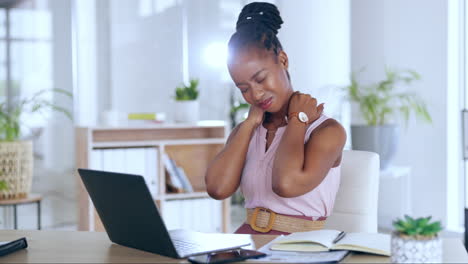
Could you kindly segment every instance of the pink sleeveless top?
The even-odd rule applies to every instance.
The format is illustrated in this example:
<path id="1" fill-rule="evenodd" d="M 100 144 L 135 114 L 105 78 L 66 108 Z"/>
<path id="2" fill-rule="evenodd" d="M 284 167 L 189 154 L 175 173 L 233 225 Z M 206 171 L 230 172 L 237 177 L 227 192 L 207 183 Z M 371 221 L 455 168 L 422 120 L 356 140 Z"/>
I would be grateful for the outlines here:
<path id="1" fill-rule="evenodd" d="M 286 127 L 279 127 L 275 134 L 275 136 L 267 151 L 265 153 L 266 141 L 266 129 L 261 124 L 253 133 L 249 146 L 246 161 L 242 174 L 241 183 L 241 190 L 245 198 L 245 208 L 251 208 L 262 207 L 270 209 L 277 213 L 289 215 L 295 215 L 312 217 L 313 221 L 321 217 L 325 217 L 331 214 L 340 182 L 340 166 L 330 169 L 327 175 L 321 183 L 313 190 L 303 195 L 292 198 L 283 198 L 274 193 L 272 189 L 272 168 L 275 154 Z M 307 142 L 313 130 L 329 118 L 323 115 L 308 126 L 303 143 Z"/>

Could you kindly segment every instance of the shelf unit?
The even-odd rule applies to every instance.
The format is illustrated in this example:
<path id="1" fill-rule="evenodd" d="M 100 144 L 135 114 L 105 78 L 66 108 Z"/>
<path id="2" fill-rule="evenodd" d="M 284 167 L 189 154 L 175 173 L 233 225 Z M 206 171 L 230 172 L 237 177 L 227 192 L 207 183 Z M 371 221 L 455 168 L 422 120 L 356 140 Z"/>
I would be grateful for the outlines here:
<path id="1" fill-rule="evenodd" d="M 143 148 L 156 148 L 159 153 L 155 166 L 158 168 L 157 193 L 153 198 L 161 213 L 164 212 L 165 205 L 173 201 L 181 200 L 186 201 L 190 199 L 211 199 L 206 192 L 204 177 L 208 164 L 222 148 L 226 141 L 228 130 L 224 122 L 200 122 L 195 125 L 183 125 L 177 124 L 153 125 L 134 127 L 76 127 L 75 131 L 76 155 L 76 168 L 90 168 L 92 151 L 102 149 Z M 183 168 L 194 189 L 194 193 L 166 193 L 165 168 L 161 153 L 167 153 L 177 164 Z M 78 230 L 83 231 L 105 231 L 80 178 L 77 174 L 78 185 L 79 219 Z M 228 232 L 230 224 L 230 199 L 221 201 L 221 216 L 216 216 L 221 219 L 221 232 Z M 209 215 L 203 216 L 197 215 L 196 217 L 213 217 Z"/>

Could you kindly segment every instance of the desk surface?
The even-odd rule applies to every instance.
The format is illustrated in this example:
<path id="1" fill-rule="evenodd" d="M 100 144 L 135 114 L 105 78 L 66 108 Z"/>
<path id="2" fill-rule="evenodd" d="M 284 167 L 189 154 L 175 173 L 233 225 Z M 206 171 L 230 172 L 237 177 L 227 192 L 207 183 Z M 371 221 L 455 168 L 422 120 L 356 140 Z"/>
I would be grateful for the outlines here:
<path id="1" fill-rule="evenodd" d="M 98 232 L 58 231 L 5 230 L 0 230 L 0 241 L 11 240 L 26 236 L 29 244 L 28 250 L 22 250 L 0 258 L 0 263 L 108 263 L 189 263 L 185 260 L 173 259 L 111 243 L 106 233 Z M 461 241 L 457 239 L 443 239 L 444 253 L 444 263 L 468 263 L 468 255 Z M 388 257 L 374 256 L 362 254 L 349 254 L 343 262 L 348 263 L 389 263 L 390 259 Z M 274 238 L 274 236 L 262 235 L 253 235 L 253 240 L 257 249 Z"/>

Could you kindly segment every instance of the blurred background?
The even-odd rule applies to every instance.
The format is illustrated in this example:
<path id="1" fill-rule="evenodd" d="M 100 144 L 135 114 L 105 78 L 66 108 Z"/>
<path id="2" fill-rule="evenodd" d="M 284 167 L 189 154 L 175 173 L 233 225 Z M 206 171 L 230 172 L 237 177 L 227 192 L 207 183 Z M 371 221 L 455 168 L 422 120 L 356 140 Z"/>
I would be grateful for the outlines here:
<path id="1" fill-rule="evenodd" d="M 57 111 L 43 111 L 40 117 L 26 113 L 21 116 L 22 138 L 34 140 L 34 163 L 32 192 L 42 194 L 42 225 L 44 229 L 77 230 L 77 180 L 75 174 L 75 126 L 103 126 L 109 123 L 109 116 L 118 117 L 127 113 L 165 113 L 164 123 L 173 123 L 176 110 L 174 102 L 175 88 L 193 78 L 199 79 L 199 120 L 222 120 L 230 124 L 230 110 L 242 103 L 241 95 L 230 79 L 225 64 L 227 41 L 235 30 L 235 23 L 242 7 L 252 1 L 236 0 L 0 0 L 0 101 L 6 105 L 14 105 L 20 98 L 29 97 L 42 90 L 56 88 L 73 93 L 73 98 L 47 93 L 45 99 L 73 114 L 73 122 Z M 411 83 L 406 91 L 417 94 L 431 116 L 432 123 L 421 122 L 411 114 L 406 124 L 397 118 L 393 121 L 401 124 L 398 147 L 388 169 L 382 172 L 381 193 L 387 196 L 379 198 L 379 225 L 383 230 L 390 227 L 392 218 L 404 214 L 419 216 L 431 215 L 442 222 L 447 236 L 461 236 L 464 231 L 465 183 L 466 168 L 464 159 L 462 111 L 466 103 L 466 31 L 465 3 L 461 0 L 381 0 L 276 0 L 271 2 L 277 5 L 284 21 L 278 37 L 290 59 L 290 72 L 294 89 L 309 93 L 325 104 L 325 113 L 339 120 L 347 130 L 349 137 L 346 149 L 352 148 L 351 126 L 366 123 L 358 104 L 346 97 L 351 74 L 359 72 L 358 81 L 364 84 L 386 80 L 386 68 L 414 70 L 421 79 Z M 35 228 L 35 205 L 27 205 L 19 209 L 19 228 Z M 0 227 L 12 228 L 11 209 L 0 208 Z M 243 216 L 233 212 L 233 221 L 243 221 Z"/>

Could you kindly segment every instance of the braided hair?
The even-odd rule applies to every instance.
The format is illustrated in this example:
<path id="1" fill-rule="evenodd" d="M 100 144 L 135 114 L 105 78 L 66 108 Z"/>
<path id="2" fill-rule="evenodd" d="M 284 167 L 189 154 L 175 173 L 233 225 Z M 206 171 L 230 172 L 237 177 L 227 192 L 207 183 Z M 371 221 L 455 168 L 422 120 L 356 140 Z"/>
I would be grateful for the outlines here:
<path id="1" fill-rule="evenodd" d="M 283 23 L 279 10 L 275 5 L 269 3 L 259 2 L 254 2 L 244 6 L 238 18 L 236 25 L 236 32 L 231 37 L 228 44 L 231 55 L 235 53 L 239 50 L 252 45 L 256 46 L 256 47 L 265 49 L 268 51 L 273 51 L 275 55 L 278 55 L 283 49 L 279 40 L 276 36 Z"/>

